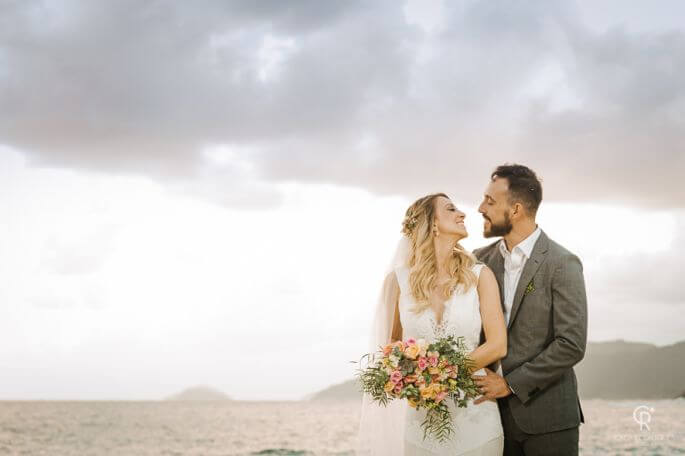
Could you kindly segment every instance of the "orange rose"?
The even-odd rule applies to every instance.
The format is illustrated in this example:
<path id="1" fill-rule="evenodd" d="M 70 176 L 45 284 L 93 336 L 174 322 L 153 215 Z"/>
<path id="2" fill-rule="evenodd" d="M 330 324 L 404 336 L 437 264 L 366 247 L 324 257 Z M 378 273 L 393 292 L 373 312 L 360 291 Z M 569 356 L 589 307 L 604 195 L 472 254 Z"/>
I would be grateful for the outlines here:
<path id="1" fill-rule="evenodd" d="M 405 377 L 405 383 L 413 383 L 417 381 L 418 377 L 418 376 L 414 374 L 410 374 Z"/>
<path id="2" fill-rule="evenodd" d="M 401 354 L 404 350 L 404 345 L 403 341 L 399 340 L 395 342 L 394 346 L 398 348 Z"/>
<path id="3" fill-rule="evenodd" d="M 406 357 L 410 359 L 414 359 L 418 356 L 420 351 L 420 347 L 417 345 L 410 345 L 405 349 L 404 353 Z"/>

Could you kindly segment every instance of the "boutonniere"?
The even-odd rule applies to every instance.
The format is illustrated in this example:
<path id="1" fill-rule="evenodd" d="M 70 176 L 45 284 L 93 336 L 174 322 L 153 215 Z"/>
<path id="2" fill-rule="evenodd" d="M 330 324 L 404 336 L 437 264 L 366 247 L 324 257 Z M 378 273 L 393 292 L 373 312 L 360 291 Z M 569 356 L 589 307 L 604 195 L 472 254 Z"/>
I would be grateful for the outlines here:
<path id="1" fill-rule="evenodd" d="M 524 296 L 530 293 L 535 291 L 535 288 L 533 280 L 531 279 L 525 290 Z"/>

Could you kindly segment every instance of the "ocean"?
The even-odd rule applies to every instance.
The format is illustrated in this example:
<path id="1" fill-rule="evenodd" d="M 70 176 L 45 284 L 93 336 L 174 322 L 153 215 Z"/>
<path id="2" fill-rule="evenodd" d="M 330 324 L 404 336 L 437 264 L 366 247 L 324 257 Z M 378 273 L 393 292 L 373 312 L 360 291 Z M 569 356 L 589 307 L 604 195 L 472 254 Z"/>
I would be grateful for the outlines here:
<path id="1" fill-rule="evenodd" d="M 0 401 L 0 454 L 65 456 L 88 455 L 211 455 L 234 456 L 263 455 L 352 455 L 360 410 L 358 401 L 310 401 L 274 402 L 225 401 L 201 402 L 149 401 Z M 587 423 L 580 427 L 581 455 L 627 454 L 644 455 L 685 454 L 685 399 L 669 400 L 633 400 L 627 401 L 581 400 Z"/>

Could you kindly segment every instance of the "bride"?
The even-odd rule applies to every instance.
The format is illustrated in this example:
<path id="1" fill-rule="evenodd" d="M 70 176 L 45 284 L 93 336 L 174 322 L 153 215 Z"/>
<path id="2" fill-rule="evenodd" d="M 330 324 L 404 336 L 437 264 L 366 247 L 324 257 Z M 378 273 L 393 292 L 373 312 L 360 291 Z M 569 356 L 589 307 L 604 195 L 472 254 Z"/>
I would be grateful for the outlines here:
<path id="1" fill-rule="evenodd" d="M 467 234 L 464 223 L 465 214 L 457 209 L 445 194 L 437 193 L 420 198 L 407 209 L 402 229 L 403 235 L 387 275 L 376 310 L 369 349 L 372 354 L 390 341 L 424 338 L 429 343 L 447 335 L 463 336 L 475 366 L 471 374 L 484 375 L 483 368 L 506 356 L 506 328 L 500 302 L 499 289 L 494 274 L 486 265 L 476 263 L 475 257 L 458 244 Z M 440 442 L 429 437 L 424 440 L 421 424 L 426 415 L 425 409 L 419 410 L 409 407 L 406 400 L 392 400 L 384 407 L 375 403 L 365 394 L 363 399 L 357 447 L 358 455 L 406 455 L 417 456 L 440 455 L 489 456 L 502 454 L 504 438 L 497 402 L 489 400 L 475 405 L 471 399 L 466 408 L 458 408 L 452 400 L 448 401 L 452 419 L 452 432 L 449 441 Z M 478 345 L 482 328 L 485 335 L 485 343 Z"/>

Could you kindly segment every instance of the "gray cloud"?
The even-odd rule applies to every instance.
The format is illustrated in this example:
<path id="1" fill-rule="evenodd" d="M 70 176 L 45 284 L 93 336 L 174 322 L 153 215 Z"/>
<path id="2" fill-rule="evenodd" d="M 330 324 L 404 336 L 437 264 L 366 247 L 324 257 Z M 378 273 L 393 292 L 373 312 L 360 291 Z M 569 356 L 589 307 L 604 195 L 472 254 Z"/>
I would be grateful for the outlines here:
<path id="1" fill-rule="evenodd" d="M 108 172 L 139 173 L 174 182 L 180 188 L 233 205 L 267 204 L 279 201 L 269 182 L 293 179 L 361 186 L 376 192 L 413 194 L 438 188 L 475 200 L 493 167 L 507 160 L 527 163 L 545 179 L 546 198 L 558 200 L 619 202 L 644 206 L 684 207 L 685 194 L 678 184 L 684 161 L 685 86 L 680 81 L 685 65 L 685 32 L 663 26 L 647 31 L 615 26 L 607 16 L 605 28 L 585 26 L 583 12 L 568 2 L 454 2 L 443 12 L 444 26 L 431 33 L 408 21 L 398 2 L 159 2 L 141 5 L 135 2 L 4 3 L 0 10 L 0 141 L 25 151 L 35 165 L 76 167 Z M 220 144 L 234 148 L 233 161 L 250 164 L 246 174 L 230 162 L 220 166 L 208 162 L 202 147 Z"/>

